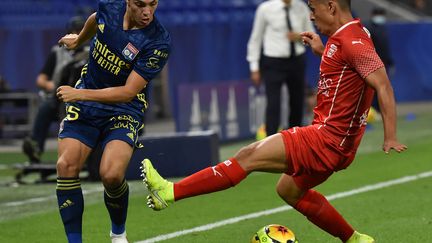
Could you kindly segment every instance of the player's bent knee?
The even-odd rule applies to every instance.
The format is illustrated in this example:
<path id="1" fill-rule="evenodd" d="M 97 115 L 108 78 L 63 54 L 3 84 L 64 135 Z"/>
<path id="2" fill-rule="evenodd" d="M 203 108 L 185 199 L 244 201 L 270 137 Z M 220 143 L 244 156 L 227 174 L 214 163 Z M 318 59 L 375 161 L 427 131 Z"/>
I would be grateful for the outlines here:
<path id="1" fill-rule="evenodd" d="M 62 157 L 60 157 L 57 162 L 56 167 L 58 176 L 63 177 L 76 177 L 78 176 L 80 171 L 80 167 L 78 163 L 66 159 Z"/>
<path id="2" fill-rule="evenodd" d="M 240 149 L 234 157 L 239 163 L 243 169 L 249 173 L 255 171 L 278 172 L 286 171 L 286 163 L 281 163 L 272 158 L 273 155 L 266 152 L 263 148 L 261 141 L 259 141 L 244 147 Z"/>
<path id="3" fill-rule="evenodd" d="M 255 152 L 257 148 L 256 144 L 254 143 L 247 146 L 243 147 L 238 151 L 234 157 L 242 166 L 247 163 L 250 163 L 253 159 L 253 155 Z"/>
<path id="4" fill-rule="evenodd" d="M 287 203 L 292 206 L 295 206 L 298 201 L 302 196 L 303 195 L 303 191 L 295 187 L 291 186 L 291 184 L 286 184 L 286 182 L 282 182 L 281 180 L 277 183 L 276 187 L 276 191 L 281 198 Z"/>
<path id="5" fill-rule="evenodd" d="M 287 203 L 292 206 L 293 206 L 297 203 L 298 199 L 292 195 L 291 195 L 285 191 L 282 191 L 278 185 L 276 188 L 277 194 Z"/>
<path id="6" fill-rule="evenodd" d="M 125 176 L 119 173 L 111 173 L 107 172 L 109 173 L 104 173 L 100 175 L 101 177 L 102 182 L 105 187 L 111 188 L 119 186 L 123 181 L 124 177 Z"/>

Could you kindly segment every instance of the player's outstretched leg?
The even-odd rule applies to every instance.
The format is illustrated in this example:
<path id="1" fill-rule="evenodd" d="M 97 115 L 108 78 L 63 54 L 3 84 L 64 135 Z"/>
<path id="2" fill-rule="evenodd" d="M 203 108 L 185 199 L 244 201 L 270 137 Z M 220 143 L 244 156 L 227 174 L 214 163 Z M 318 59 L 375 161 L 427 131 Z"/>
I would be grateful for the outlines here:
<path id="1" fill-rule="evenodd" d="M 170 204 L 174 202 L 174 187 L 173 183 L 168 181 L 161 177 L 154 167 L 149 159 L 145 159 L 141 162 L 142 164 L 141 169 L 143 178 L 143 182 L 144 182 L 149 192 L 147 199 L 147 205 L 154 210 L 158 211 L 166 208 Z"/>
<path id="2" fill-rule="evenodd" d="M 356 231 L 353 234 L 346 243 L 373 243 L 376 241 L 373 238 L 365 234 L 362 234 Z"/>
<path id="3" fill-rule="evenodd" d="M 161 177 L 153 167 L 150 161 L 146 158 L 142 163 L 142 175 L 150 193 L 147 204 L 151 208 L 155 210 L 162 210 L 175 201 L 191 197 L 223 190 L 235 186 L 246 177 L 248 173 L 243 169 L 235 158 L 231 158 L 214 166 L 210 166 L 187 177 L 175 183 L 170 182 Z"/>

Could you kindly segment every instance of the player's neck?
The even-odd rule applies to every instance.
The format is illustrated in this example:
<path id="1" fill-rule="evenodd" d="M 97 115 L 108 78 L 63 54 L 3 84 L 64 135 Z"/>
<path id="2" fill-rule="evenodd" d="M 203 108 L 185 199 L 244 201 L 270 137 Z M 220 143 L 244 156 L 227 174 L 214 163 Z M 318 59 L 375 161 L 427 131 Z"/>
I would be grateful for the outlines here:
<path id="1" fill-rule="evenodd" d="M 346 13 L 342 12 L 341 14 L 340 12 L 340 16 L 338 16 L 336 24 L 334 25 L 334 29 L 333 29 L 331 34 L 330 36 L 332 35 L 343 26 L 348 23 L 354 20 L 354 19 L 351 13 Z"/>

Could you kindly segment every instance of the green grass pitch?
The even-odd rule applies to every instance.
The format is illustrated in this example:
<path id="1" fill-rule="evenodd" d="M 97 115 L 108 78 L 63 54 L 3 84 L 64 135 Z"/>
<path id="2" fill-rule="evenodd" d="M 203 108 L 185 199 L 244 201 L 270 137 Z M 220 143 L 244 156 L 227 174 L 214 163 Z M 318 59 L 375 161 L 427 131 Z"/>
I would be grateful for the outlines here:
<path id="1" fill-rule="evenodd" d="M 336 173 L 325 183 L 316 189 L 332 199 L 332 203 L 357 230 L 372 235 L 379 243 L 408 242 L 432 242 L 432 113 L 417 114 L 416 120 L 407 120 L 401 116 L 399 120 L 399 139 L 408 145 L 408 151 L 402 154 L 393 153 L 386 155 L 380 151 L 383 138 L 380 122 L 371 124 L 372 128 L 367 131 L 355 160 L 347 170 Z M 131 192 L 129 214 L 127 224 L 128 237 L 131 242 L 150 242 L 153 237 L 170 238 L 162 242 L 233 243 L 248 242 L 256 230 L 265 225 L 275 223 L 285 225 L 292 229 L 302 243 L 335 242 L 339 241 L 316 227 L 295 211 L 285 208 L 273 214 L 271 210 L 285 206 L 274 190 L 279 174 L 254 173 L 236 187 L 225 191 L 183 200 L 161 212 L 154 212 L 146 207 L 145 200 L 147 193 L 144 186 L 138 181 L 130 182 Z M 29 242 L 57 243 L 66 241 L 57 206 L 55 195 L 55 184 L 41 184 L 14 187 L 0 186 L 0 242 L 16 243 Z M 85 196 L 84 231 L 84 242 L 92 243 L 109 242 L 109 217 L 103 203 L 102 186 L 98 183 L 85 183 L 82 188 L 87 192 Z M 225 159 L 250 140 L 238 143 L 223 145 L 221 149 L 221 158 Z M 15 153 L 6 153 L 1 155 L 5 165 L 24 160 L 22 155 Z M 4 184 L 12 180 L 14 171 L 10 169 L 1 169 L 0 174 L 0 183 Z M 56 155 L 54 151 L 46 154 L 45 159 L 54 160 Z M 384 187 L 380 182 L 391 182 Z M 364 191 L 356 191 L 360 187 Z"/>

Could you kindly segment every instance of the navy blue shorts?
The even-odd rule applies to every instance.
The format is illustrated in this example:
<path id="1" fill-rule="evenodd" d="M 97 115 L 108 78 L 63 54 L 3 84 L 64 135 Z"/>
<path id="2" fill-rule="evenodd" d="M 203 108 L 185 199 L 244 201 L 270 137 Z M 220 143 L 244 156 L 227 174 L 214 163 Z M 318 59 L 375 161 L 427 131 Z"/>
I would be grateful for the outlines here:
<path id="1" fill-rule="evenodd" d="M 61 139 L 64 138 L 74 138 L 94 149 L 99 142 L 104 150 L 107 143 L 113 140 L 120 140 L 129 144 L 134 148 L 137 143 L 139 132 L 144 126 L 143 122 L 143 118 L 131 113 L 127 113 L 123 112 L 106 110 L 75 103 L 67 105 L 66 109 L 67 115 L 61 123 L 58 137 Z"/>

